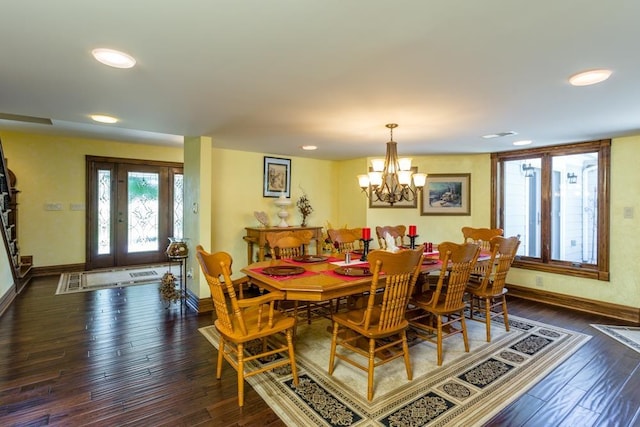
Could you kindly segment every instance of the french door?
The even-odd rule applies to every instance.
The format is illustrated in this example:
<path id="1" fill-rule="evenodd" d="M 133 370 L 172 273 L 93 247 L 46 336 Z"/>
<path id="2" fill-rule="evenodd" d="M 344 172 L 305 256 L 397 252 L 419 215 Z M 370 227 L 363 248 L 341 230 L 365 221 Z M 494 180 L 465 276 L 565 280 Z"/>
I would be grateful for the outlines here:
<path id="1" fill-rule="evenodd" d="M 182 237 L 183 179 L 182 164 L 178 163 L 160 162 L 87 156 L 87 240 L 86 269 L 93 269 L 167 261 L 165 251 L 170 236 Z"/>

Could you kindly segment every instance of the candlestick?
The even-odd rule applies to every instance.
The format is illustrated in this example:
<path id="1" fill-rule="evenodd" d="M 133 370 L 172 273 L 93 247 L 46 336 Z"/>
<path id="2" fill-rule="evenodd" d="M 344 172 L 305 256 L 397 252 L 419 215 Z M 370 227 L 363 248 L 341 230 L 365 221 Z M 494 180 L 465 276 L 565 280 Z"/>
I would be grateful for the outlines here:
<path id="1" fill-rule="evenodd" d="M 417 231 L 417 227 L 414 225 L 409 225 L 409 231 L 408 235 L 409 237 L 413 236 L 416 236 Z"/>
<path id="2" fill-rule="evenodd" d="M 416 247 L 416 238 L 418 237 L 417 233 L 416 235 L 410 235 L 408 236 L 410 240 L 410 247 L 411 249 L 415 249 Z"/>
<path id="3" fill-rule="evenodd" d="M 367 239 L 360 239 L 361 242 L 363 242 L 363 247 L 362 256 L 360 259 L 360 261 L 367 261 L 367 257 L 369 250 L 369 246 L 370 242 L 374 239 L 369 239 L 371 238 Z"/>
<path id="4" fill-rule="evenodd" d="M 362 231 L 362 240 L 366 241 L 370 239 L 370 235 L 371 231 L 370 228 L 363 228 Z"/>

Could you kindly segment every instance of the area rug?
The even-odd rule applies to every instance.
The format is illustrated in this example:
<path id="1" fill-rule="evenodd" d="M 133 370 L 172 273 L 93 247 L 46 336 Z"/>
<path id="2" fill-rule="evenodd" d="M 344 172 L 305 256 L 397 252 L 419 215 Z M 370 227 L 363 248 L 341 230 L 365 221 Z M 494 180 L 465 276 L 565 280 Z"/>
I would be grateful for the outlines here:
<path id="1" fill-rule="evenodd" d="M 607 335 L 640 353 L 640 327 L 620 326 L 607 325 L 595 324 L 591 324 L 591 326 L 597 329 L 601 332 Z"/>
<path id="2" fill-rule="evenodd" d="M 470 352 L 465 354 L 461 335 L 454 336 L 443 340 L 444 365 L 437 367 L 435 344 L 417 339 L 411 330 L 408 335 L 414 380 L 408 382 L 402 359 L 377 367 L 374 374 L 374 399 L 370 402 L 366 399 L 367 373 L 337 359 L 333 376 L 327 374 L 330 346 L 329 320 L 319 320 L 308 326 L 301 322 L 297 328 L 296 345 L 296 360 L 299 373 L 299 385 L 294 387 L 289 368 L 266 372 L 246 379 L 251 385 L 288 426 L 472 426 L 481 425 L 520 396 L 571 355 L 592 337 L 587 335 L 514 316 L 509 316 L 511 331 L 507 333 L 499 320 L 492 323 L 492 342 L 487 344 L 484 323 L 468 320 Z M 214 326 L 199 329 L 207 340 L 217 348 L 218 336 Z"/>
<path id="3" fill-rule="evenodd" d="M 179 280 L 180 272 L 180 267 L 175 264 L 168 264 L 151 265 L 110 269 L 106 269 L 80 272 L 62 273 L 56 291 L 56 295 L 61 294 L 84 292 L 117 287 L 121 287 L 159 282 L 164 274 L 168 271 L 172 272 Z"/>

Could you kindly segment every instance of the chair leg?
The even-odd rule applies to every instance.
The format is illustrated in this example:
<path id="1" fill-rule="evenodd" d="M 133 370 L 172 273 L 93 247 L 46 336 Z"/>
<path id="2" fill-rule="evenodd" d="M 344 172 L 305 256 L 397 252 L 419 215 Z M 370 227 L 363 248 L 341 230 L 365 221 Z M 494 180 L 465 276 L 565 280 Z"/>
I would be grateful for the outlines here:
<path id="1" fill-rule="evenodd" d="M 406 370 L 408 380 L 412 380 L 412 369 L 410 360 L 409 351 L 406 334 L 406 331 L 403 331 L 402 336 L 402 344 L 404 356 L 404 358 Z"/>
<path id="2" fill-rule="evenodd" d="M 219 345 L 217 361 L 216 375 L 217 379 L 221 379 L 222 368 L 223 358 L 224 360 L 225 340 L 222 338 L 220 338 Z"/>
<path id="3" fill-rule="evenodd" d="M 438 366 L 442 365 L 442 344 L 443 334 L 442 317 L 441 315 L 437 315 L 437 364 Z"/>
<path id="4" fill-rule="evenodd" d="M 490 298 L 486 297 L 488 298 L 485 298 L 485 309 L 486 315 L 485 313 L 486 334 L 486 338 L 487 342 L 491 342 L 491 316 L 492 312 L 491 307 L 492 302 Z"/>
<path id="5" fill-rule="evenodd" d="M 336 349 L 338 334 L 339 324 L 336 322 L 334 322 L 333 329 L 331 346 L 330 351 L 330 356 L 328 374 L 332 376 L 334 369 L 334 365 Z"/>
<path id="6" fill-rule="evenodd" d="M 463 337 L 464 344 L 465 348 L 465 352 L 469 352 L 469 346 L 468 337 L 465 318 L 463 313 L 461 310 L 460 315 L 460 319 Z"/>
<path id="7" fill-rule="evenodd" d="M 502 295 L 502 303 L 503 315 L 504 323 L 506 331 L 509 331 L 509 326 L 508 313 L 506 300 L 506 296 L 504 295 Z"/>
<path id="8" fill-rule="evenodd" d="M 369 342 L 369 346 L 368 369 L 368 384 L 367 398 L 370 402 L 373 397 L 374 367 L 375 369 L 375 340 L 370 338 Z"/>
<path id="9" fill-rule="evenodd" d="M 243 357 L 244 348 L 243 344 L 239 344 L 237 350 L 238 350 L 237 359 L 237 370 L 238 392 L 238 398 L 239 406 L 243 408 L 244 402 L 244 355 Z"/>
<path id="10" fill-rule="evenodd" d="M 288 349 L 293 381 L 294 385 L 298 387 L 298 376 L 293 344 L 293 333 L 292 329 L 286 330 L 286 337 L 288 345 Z"/>

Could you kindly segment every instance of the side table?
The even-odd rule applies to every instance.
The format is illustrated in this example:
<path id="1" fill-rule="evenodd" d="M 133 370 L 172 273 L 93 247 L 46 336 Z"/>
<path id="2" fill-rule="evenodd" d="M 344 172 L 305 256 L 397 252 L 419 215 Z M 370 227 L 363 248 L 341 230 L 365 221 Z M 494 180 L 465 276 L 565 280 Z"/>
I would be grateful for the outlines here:
<path id="1" fill-rule="evenodd" d="M 181 303 L 181 310 L 183 306 L 186 312 L 187 287 L 186 281 L 187 279 L 187 260 L 188 256 L 168 256 L 170 262 L 176 262 L 180 264 L 180 280 L 179 284 L 181 297 L 180 305 Z"/>

